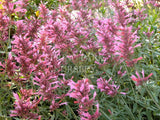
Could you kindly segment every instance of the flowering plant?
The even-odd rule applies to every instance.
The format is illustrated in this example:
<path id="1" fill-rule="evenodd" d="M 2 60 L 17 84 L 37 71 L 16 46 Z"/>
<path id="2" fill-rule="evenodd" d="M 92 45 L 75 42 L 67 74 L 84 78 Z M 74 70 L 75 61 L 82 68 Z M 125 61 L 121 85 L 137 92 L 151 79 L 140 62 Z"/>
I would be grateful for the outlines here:
<path id="1" fill-rule="evenodd" d="M 160 105 L 158 100 L 160 87 L 158 78 L 160 77 L 159 70 L 160 61 L 159 36 L 160 34 L 159 25 L 159 0 L 146 0 L 136 3 L 130 0 L 105 0 L 101 1 L 91 0 L 45 0 L 41 1 L 25 0 L 0 0 L 0 95 L 0 119 L 43 119 L 49 119 L 86 120 L 137 119 L 142 119 L 155 120 L 159 118 Z M 142 68 L 142 78 L 138 73 Z M 135 70 L 137 77 L 133 75 Z M 149 73 L 147 77 L 144 76 Z"/>

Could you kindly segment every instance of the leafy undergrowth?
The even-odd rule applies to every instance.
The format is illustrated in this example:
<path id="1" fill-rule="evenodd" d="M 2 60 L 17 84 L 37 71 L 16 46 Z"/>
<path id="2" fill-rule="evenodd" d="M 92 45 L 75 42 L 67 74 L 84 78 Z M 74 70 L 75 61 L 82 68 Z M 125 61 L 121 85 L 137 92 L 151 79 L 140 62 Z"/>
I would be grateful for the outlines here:
<path id="1" fill-rule="evenodd" d="M 105 0 L 101 1 L 89 0 L 45 0 L 42 2 L 38 0 L 1 0 L 0 7 L 0 98 L 0 120 L 24 119 L 33 120 L 60 120 L 64 119 L 69 120 L 156 120 L 160 119 L 160 103 L 159 99 L 160 91 L 160 18 L 160 4 L 158 0 L 152 0 L 137 2 L 132 2 L 128 0 Z"/>

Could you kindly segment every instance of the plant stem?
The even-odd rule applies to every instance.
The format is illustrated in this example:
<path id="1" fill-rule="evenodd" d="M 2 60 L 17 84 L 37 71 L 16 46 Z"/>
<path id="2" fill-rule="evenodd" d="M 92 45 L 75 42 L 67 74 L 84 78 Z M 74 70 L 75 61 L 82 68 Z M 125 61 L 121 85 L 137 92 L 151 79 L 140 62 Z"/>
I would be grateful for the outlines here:
<path id="1" fill-rule="evenodd" d="M 75 119 L 76 120 L 78 120 L 77 117 L 70 106 L 68 104 L 68 106 L 72 113 Z"/>
<path id="2" fill-rule="evenodd" d="M 111 118 L 109 118 L 109 116 L 101 109 L 100 108 L 101 113 L 103 113 L 107 119 L 107 120 L 111 120 Z"/>
<path id="3" fill-rule="evenodd" d="M 68 120 L 71 120 L 69 118 L 64 115 L 58 110 L 56 111 Z"/>

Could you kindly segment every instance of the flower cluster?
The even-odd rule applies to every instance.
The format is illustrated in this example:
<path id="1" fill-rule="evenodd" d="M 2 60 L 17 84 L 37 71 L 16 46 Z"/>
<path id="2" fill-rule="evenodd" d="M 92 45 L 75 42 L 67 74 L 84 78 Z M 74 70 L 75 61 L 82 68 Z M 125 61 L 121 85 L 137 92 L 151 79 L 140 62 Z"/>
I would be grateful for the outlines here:
<path id="1" fill-rule="evenodd" d="M 144 70 L 142 70 L 142 79 L 140 76 L 138 72 L 136 70 L 136 76 L 137 74 L 138 78 L 134 75 L 131 76 L 131 79 L 136 82 L 137 87 L 138 86 L 141 85 L 149 79 L 153 74 L 154 73 L 150 73 L 147 77 L 144 77 Z"/>
<path id="2" fill-rule="evenodd" d="M 94 104 L 95 102 L 96 93 L 95 91 L 92 99 L 90 99 L 90 90 L 95 88 L 92 87 L 94 86 L 89 84 L 89 80 L 87 79 L 85 79 L 83 80 L 76 81 L 78 82 L 76 83 L 73 81 L 69 82 L 68 85 L 70 86 L 70 90 L 68 94 L 70 96 L 68 97 L 74 98 L 77 100 L 73 102 L 76 103 L 80 104 L 79 105 L 79 111 L 78 111 L 82 120 L 96 120 L 99 116 L 100 115 L 99 112 L 99 106 L 97 103 L 97 111 L 94 113 L 96 114 L 90 115 L 88 111 L 89 111 Z"/>
<path id="3" fill-rule="evenodd" d="M 8 56 L 8 59 L 2 64 L 0 61 L 0 65 L 2 68 L 2 72 L 0 73 L 5 74 L 5 71 L 9 77 L 13 76 L 15 74 L 15 70 L 19 67 L 17 67 L 15 62 L 13 62 L 14 60 L 13 55 L 12 57 L 11 51 Z"/>
<path id="4" fill-rule="evenodd" d="M 16 93 L 13 93 L 14 98 L 16 99 L 15 104 L 15 110 L 12 110 L 10 116 L 19 116 L 26 119 L 31 119 L 31 120 L 40 118 L 40 116 L 36 113 L 33 112 L 33 110 L 36 111 L 37 107 L 37 106 L 39 103 L 41 99 L 41 97 L 37 100 L 36 98 L 32 101 L 30 96 L 33 94 L 32 91 L 33 90 L 29 90 L 21 89 L 21 97 L 18 97 L 20 96 Z"/>
<path id="5" fill-rule="evenodd" d="M 112 79 L 111 77 L 108 81 L 102 78 L 99 78 L 97 81 L 97 86 L 99 90 L 100 88 L 101 92 L 104 92 L 108 95 L 112 97 L 115 97 L 113 96 L 117 95 L 118 92 L 119 94 L 118 90 L 120 86 L 115 85 L 113 81 L 112 84 L 109 84 L 109 83 Z M 120 93 L 120 94 L 124 94 L 124 95 L 127 93 L 121 92 Z"/>
<path id="6" fill-rule="evenodd" d="M 135 44 L 138 38 L 137 33 L 137 31 L 131 24 L 138 19 L 137 17 L 142 14 L 140 13 L 138 14 L 136 10 L 132 13 L 126 10 L 123 6 L 127 5 L 127 3 L 122 3 L 119 1 L 114 2 L 114 1 L 109 0 L 107 4 L 111 5 L 115 12 L 115 14 L 112 19 L 110 18 L 104 18 L 99 20 L 95 20 L 94 25 L 94 26 L 96 30 L 97 41 L 100 46 L 98 46 L 102 49 L 99 51 L 99 55 L 103 57 L 103 61 L 102 65 L 101 63 L 96 61 L 96 63 L 100 65 L 101 66 L 103 66 L 107 64 L 113 64 L 117 63 L 126 62 L 127 66 L 130 67 L 134 65 L 141 58 L 133 59 L 134 49 L 135 48 L 141 45 L 139 44 Z M 133 17 L 134 15 L 135 17 L 135 18 Z M 114 23 L 113 21 L 114 19 Z"/>

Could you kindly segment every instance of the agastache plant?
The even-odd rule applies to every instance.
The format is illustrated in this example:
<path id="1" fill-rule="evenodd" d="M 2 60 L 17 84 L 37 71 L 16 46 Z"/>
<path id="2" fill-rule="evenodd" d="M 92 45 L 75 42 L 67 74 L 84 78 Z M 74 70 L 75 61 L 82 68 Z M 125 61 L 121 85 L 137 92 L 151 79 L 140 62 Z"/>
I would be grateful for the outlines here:
<path id="1" fill-rule="evenodd" d="M 106 65 L 107 64 L 112 64 L 114 65 L 115 63 L 119 64 L 124 61 L 127 65 L 129 67 L 133 66 L 137 61 L 142 59 L 142 57 L 141 57 L 134 59 L 133 60 L 134 53 L 134 49 L 139 46 L 140 46 L 140 44 L 136 44 L 137 38 L 138 40 L 137 31 L 132 25 L 133 22 L 136 21 L 138 15 L 135 13 L 137 12 L 135 9 L 134 14 L 137 17 L 135 18 L 133 17 L 133 13 L 130 13 L 132 12 L 126 10 L 124 7 L 124 6 L 129 3 L 123 3 L 119 1 L 115 1 L 109 0 L 108 3 L 115 12 L 115 16 L 114 14 L 113 18 L 102 18 L 99 20 L 95 20 L 94 25 L 96 32 L 97 41 L 99 45 L 99 48 L 101 48 L 99 51 L 99 55 L 102 56 L 103 60 L 103 63 L 101 63 L 97 61 L 95 62 L 101 67 Z"/>
<path id="2" fill-rule="evenodd" d="M 99 104 L 97 104 L 96 107 L 97 108 L 95 113 L 92 115 L 88 112 L 84 112 L 82 111 L 80 112 L 81 118 L 81 120 L 97 120 L 101 114 L 99 112 Z"/>
<path id="3" fill-rule="evenodd" d="M 0 46 L 2 42 L 8 40 L 8 30 L 9 28 L 8 29 L 9 24 L 9 20 L 10 20 L 8 16 L 3 14 L 3 12 L 4 11 L 0 10 Z M 1 45 L 0 49 L 2 47 Z"/>
<path id="4" fill-rule="evenodd" d="M 35 51 L 33 47 L 33 42 L 30 41 L 30 38 L 27 38 L 26 34 L 25 36 L 19 35 L 21 36 L 16 36 L 15 34 L 14 39 L 14 41 L 12 41 L 13 46 L 12 51 L 16 56 L 15 58 L 16 60 L 20 65 L 19 67 L 21 68 L 19 68 L 21 71 L 21 73 L 24 77 L 25 78 L 27 79 L 30 75 L 33 69 L 32 68 L 33 61 L 32 60 L 32 56 L 34 56 L 34 53 Z"/>
<path id="5" fill-rule="evenodd" d="M 141 74 L 142 72 L 142 78 L 139 74 L 137 70 L 136 73 L 137 77 L 134 75 L 131 76 L 131 79 L 136 82 L 136 86 L 139 86 L 143 84 L 143 83 L 148 81 L 149 79 L 153 74 L 154 73 L 150 73 L 146 78 L 144 75 L 144 70 L 142 70 Z"/>
<path id="6" fill-rule="evenodd" d="M 99 51 L 99 55 L 102 56 L 103 56 L 103 62 L 102 64 L 96 61 L 96 63 L 97 63 L 101 66 L 105 66 L 103 65 L 108 64 L 114 62 L 115 56 L 116 58 L 115 53 L 116 47 L 115 42 L 116 40 L 114 36 L 113 35 L 115 32 L 116 34 L 117 29 L 115 25 L 111 20 L 112 19 L 106 19 L 102 20 L 99 20 L 95 21 L 94 27 L 95 26 L 97 30 L 96 34 L 98 41 L 99 44 L 101 49 L 103 50 Z"/>
<path id="7" fill-rule="evenodd" d="M 90 101 L 90 90 L 95 88 L 93 88 L 93 85 L 90 85 L 88 79 L 86 78 L 87 79 L 79 80 L 76 84 L 74 81 L 70 81 L 68 84 L 70 87 L 69 94 L 68 92 L 69 97 L 74 98 L 77 100 L 73 102 L 76 103 L 80 104 L 79 105 L 79 109 L 78 111 L 81 118 L 81 120 L 84 120 L 88 118 L 90 120 L 92 120 L 90 119 L 94 117 L 93 116 L 95 117 L 94 120 L 98 119 L 99 115 L 100 115 L 98 109 L 99 111 L 99 107 L 97 104 L 97 110 L 94 115 L 89 114 L 89 110 L 93 108 L 90 108 L 93 106 L 95 102 L 96 93 L 95 91 L 93 97 Z"/>
<path id="8" fill-rule="evenodd" d="M 120 35 L 119 39 L 120 41 L 118 47 L 119 45 L 120 56 L 126 61 L 127 65 L 128 66 L 132 66 L 136 63 L 136 60 L 134 64 L 134 62 L 132 58 L 134 52 L 134 48 L 140 46 L 140 44 L 138 44 L 135 46 L 132 45 L 136 42 L 137 38 L 137 37 L 136 33 L 132 33 L 131 30 L 132 32 L 132 27 L 126 27 L 122 28 L 120 33 L 118 34 Z M 132 60 L 133 61 L 133 65 L 132 62 Z"/>
<path id="9" fill-rule="evenodd" d="M 15 105 L 15 109 L 13 110 L 11 110 L 11 112 L 10 116 L 18 116 L 25 119 L 31 119 L 29 120 L 41 118 L 40 117 L 37 113 L 32 112 L 33 110 L 36 111 L 37 107 L 37 106 L 39 103 L 41 99 L 41 96 L 37 101 L 36 97 L 32 102 L 30 96 L 32 95 L 32 91 L 28 90 L 25 90 L 21 89 L 22 96 L 20 98 L 19 95 L 17 93 L 13 93 L 14 98 L 16 99 L 15 103 L 14 107 Z"/>
<path id="10" fill-rule="evenodd" d="M 58 115 L 59 119 L 65 118 L 72 119 L 72 117 L 69 110 L 63 110 L 67 105 L 71 105 L 73 107 L 71 103 L 74 98 L 75 107 L 77 105 L 78 109 L 76 112 L 71 109 L 74 116 L 79 115 L 81 120 L 91 120 L 106 119 L 100 116 L 101 115 L 99 111 L 103 110 L 103 106 L 96 101 L 96 96 L 100 97 L 104 93 L 106 98 L 113 99 L 120 96 L 119 94 L 125 95 L 127 93 L 121 92 L 119 88 L 127 87 L 125 82 L 123 85 L 118 84 L 126 81 L 122 81 L 114 82 L 111 77 L 117 77 L 121 80 L 125 79 L 127 71 L 130 71 L 129 66 L 133 70 L 137 62 L 143 57 L 135 58 L 135 48 L 142 45 L 137 43 L 138 38 L 139 40 L 138 31 L 139 27 L 135 27 L 137 23 L 143 20 L 148 16 L 144 13 L 146 9 L 131 9 L 135 6 L 127 0 L 123 1 L 119 0 L 108 0 L 108 4 L 104 3 L 103 5 L 95 0 L 59 0 L 60 5 L 52 11 L 51 8 L 47 8 L 48 5 L 42 2 L 26 0 L 6 0 L 1 3 L 2 7 L 0 10 L 0 53 L 0 61 L 0 76 L 4 77 L 2 82 L 5 86 L 8 81 L 12 84 L 8 84 L 10 89 L 5 93 L 8 94 L 11 90 L 13 93 L 13 99 L 15 99 L 14 107 L 10 115 L 14 119 L 17 117 L 21 119 L 40 119 L 42 114 L 46 117 L 45 114 L 49 115 L 44 119 Z M 87 65 L 94 65 L 98 64 L 100 67 L 94 66 L 95 73 L 89 66 L 84 75 L 80 73 L 72 75 L 74 71 L 65 73 L 61 70 L 66 65 L 75 67 L 80 64 L 86 69 Z M 142 69 L 142 78 L 136 70 L 137 77 L 133 74 L 131 78 L 137 86 L 143 85 L 152 75 L 152 73 L 145 77 Z M 109 109 L 107 108 L 110 114 L 109 118 L 106 113 L 107 118 L 115 119 L 116 113 L 112 108 L 111 104 Z M 151 4 L 157 7 L 159 6 L 158 0 L 148 0 L 147 4 Z M 144 33 L 150 40 L 154 33 L 149 29 L 147 33 Z M 100 11 L 104 12 L 105 8 L 107 13 L 103 13 L 103 18 L 95 15 Z M 114 14 L 106 17 L 104 16 L 109 12 L 107 6 Z M 35 4 L 40 5 L 31 11 L 26 10 L 31 9 Z M 49 111 L 42 113 L 44 107 Z M 93 59 L 89 59 L 90 55 L 93 55 Z M 67 78 L 73 76 L 69 81 Z M 11 29 L 15 32 L 11 34 Z M 74 80 L 74 76 L 79 79 Z M 117 65 L 121 68 L 116 69 Z M 89 80 L 90 75 L 93 79 Z M 127 66 L 125 70 L 121 69 Z M 103 79 L 109 77 L 109 80 Z M 96 90 L 100 93 L 97 95 Z M 134 83 L 130 82 L 131 86 Z M 118 110 L 121 109 L 118 105 Z M 99 79 L 97 79 L 96 73 Z M 65 74 L 67 77 L 65 80 Z M 42 103 L 39 107 L 39 103 Z M 110 75 L 110 70 L 112 70 Z M 62 114 L 57 113 L 62 112 Z"/>
<path id="11" fill-rule="evenodd" d="M 0 61 L 0 65 L 2 68 L 2 70 L 1 74 L 5 74 L 5 71 L 10 78 L 13 76 L 14 76 L 15 72 L 18 68 L 16 65 L 17 64 L 13 61 L 15 61 L 13 57 L 12 56 L 11 51 L 8 56 L 7 62 L 6 60 L 4 63 L 1 63 Z"/>
<path id="12" fill-rule="evenodd" d="M 34 79 L 35 83 L 34 81 L 34 84 L 39 86 L 40 87 L 37 93 L 34 93 L 42 96 L 43 96 L 43 101 L 46 101 L 47 100 L 51 102 L 50 109 L 52 111 L 56 110 L 57 109 L 62 105 L 68 104 L 65 102 L 63 102 L 63 100 L 66 95 L 65 94 L 59 95 L 61 94 L 57 94 L 58 88 L 62 88 L 60 87 L 64 84 L 62 84 L 57 80 L 56 76 L 54 77 L 49 71 L 47 72 L 38 74 Z M 60 102 L 55 102 L 58 100 Z M 41 77 L 38 77 L 39 76 Z"/>
<path id="13" fill-rule="evenodd" d="M 38 95 L 42 95 L 43 96 L 43 100 L 52 100 L 54 98 L 55 100 L 56 95 L 54 94 L 54 90 L 58 88 L 59 87 L 58 83 L 59 82 L 53 79 L 55 79 L 55 75 L 54 77 L 47 69 L 45 73 L 39 73 L 38 75 L 38 72 L 36 77 L 35 75 L 34 82 L 35 80 L 34 84 L 40 86 L 39 91 L 37 93 Z"/>
<path id="14" fill-rule="evenodd" d="M 118 90 L 120 86 L 115 85 L 113 81 L 111 85 L 109 82 L 113 79 L 111 77 L 108 81 L 102 78 L 98 78 L 100 79 L 97 79 L 97 86 L 99 90 L 100 88 L 101 92 L 104 92 L 108 95 L 112 97 L 116 96 L 118 93 L 126 95 L 125 94 L 127 93 L 122 92 L 118 92 Z"/>
<path id="15" fill-rule="evenodd" d="M 122 3 L 120 1 L 114 2 L 113 2 L 110 0 L 109 3 L 110 4 L 115 8 L 115 12 L 114 19 L 116 22 L 118 31 L 117 32 L 115 36 L 116 39 L 117 49 L 118 54 L 121 58 L 121 60 L 124 60 L 127 64 L 128 67 L 133 66 L 140 59 L 138 58 L 135 60 L 133 59 L 134 49 L 135 48 L 141 45 L 139 44 L 135 44 L 138 38 L 137 34 L 137 30 L 134 30 L 132 25 L 131 27 L 130 23 L 135 19 L 133 17 L 132 19 L 132 14 L 127 12 L 124 8 Z"/>

